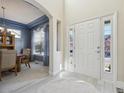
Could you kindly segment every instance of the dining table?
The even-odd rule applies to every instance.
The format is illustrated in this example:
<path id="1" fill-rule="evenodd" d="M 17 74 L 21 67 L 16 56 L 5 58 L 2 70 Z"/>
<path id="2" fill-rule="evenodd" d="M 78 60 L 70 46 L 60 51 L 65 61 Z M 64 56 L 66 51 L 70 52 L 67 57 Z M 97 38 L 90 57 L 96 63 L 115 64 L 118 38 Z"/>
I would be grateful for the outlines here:
<path id="1" fill-rule="evenodd" d="M 16 59 L 17 68 L 17 72 L 21 72 L 21 64 L 22 58 L 25 56 L 22 54 L 17 54 Z"/>

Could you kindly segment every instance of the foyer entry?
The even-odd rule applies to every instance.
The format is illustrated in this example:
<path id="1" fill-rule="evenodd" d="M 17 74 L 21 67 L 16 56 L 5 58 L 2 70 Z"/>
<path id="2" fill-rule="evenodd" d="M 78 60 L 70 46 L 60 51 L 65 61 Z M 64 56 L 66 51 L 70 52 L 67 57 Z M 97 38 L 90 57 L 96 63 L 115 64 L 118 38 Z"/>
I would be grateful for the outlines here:
<path id="1" fill-rule="evenodd" d="M 76 25 L 70 27 L 69 36 L 69 43 L 70 47 L 69 45 L 70 54 L 69 52 L 70 56 L 69 64 L 69 70 L 73 72 L 73 71 L 79 73 L 90 76 L 96 78 L 100 79 L 100 52 L 101 54 L 100 49 L 100 20 L 97 18 L 94 19 L 82 22 L 78 24 L 74 24 Z"/>
<path id="2" fill-rule="evenodd" d="M 99 23 L 99 19 L 92 19 L 94 20 L 87 21 L 76 25 L 75 28 L 75 55 L 76 68 L 75 71 L 86 75 L 92 76 L 96 78 L 100 78 L 100 73 L 99 75 L 100 71 L 100 38 Z"/>
<path id="3" fill-rule="evenodd" d="M 78 73 L 86 75 L 97 79 L 101 79 L 113 81 L 115 79 L 117 70 L 116 67 L 117 60 L 114 58 L 117 58 L 117 52 L 116 48 L 117 42 L 117 32 L 115 28 L 116 28 L 116 16 L 114 15 L 108 15 L 110 16 L 106 16 L 95 18 L 88 20 L 82 22 L 77 24 L 72 25 L 69 30 L 69 61 L 67 65 L 68 65 L 67 67 L 69 71 Z"/>

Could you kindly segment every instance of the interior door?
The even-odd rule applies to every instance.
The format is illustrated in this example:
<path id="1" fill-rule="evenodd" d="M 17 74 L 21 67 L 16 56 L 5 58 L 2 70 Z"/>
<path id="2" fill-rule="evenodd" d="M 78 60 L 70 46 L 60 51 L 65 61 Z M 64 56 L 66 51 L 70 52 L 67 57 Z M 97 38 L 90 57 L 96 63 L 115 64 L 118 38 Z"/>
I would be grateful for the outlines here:
<path id="1" fill-rule="evenodd" d="M 100 26 L 99 24 L 100 20 L 98 19 L 92 19 L 94 20 L 86 21 L 76 25 L 75 28 L 75 60 L 76 66 L 75 71 L 79 73 L 80 73 L 96 78 L 100 78 L 100 59 L 101 61 L 100 56 L 100 31 L 99 26 Z"/>

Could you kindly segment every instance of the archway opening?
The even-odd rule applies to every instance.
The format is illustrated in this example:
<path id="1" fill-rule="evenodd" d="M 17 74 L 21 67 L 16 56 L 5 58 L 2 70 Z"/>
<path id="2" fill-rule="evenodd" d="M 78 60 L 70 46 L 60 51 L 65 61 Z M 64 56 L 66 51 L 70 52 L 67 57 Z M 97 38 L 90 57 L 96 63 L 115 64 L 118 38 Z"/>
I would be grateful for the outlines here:
<path id="1" fill-rule="evenodd" d="M 41 5 L 37 2 L 33 0 L 17 0 L 7 1 L 9 0 L 5 1 L 6 2 L 2 3 L 6 8 L 8 10 L 4 11 L 6 12 L 5 18 L 2 18 L 1 16 L 0 23 L 1 21 L 0 27 L 1 27 L 0 29 L 2 29 L 2 25 L 4 29 L 4 27 L 7 28 L 8 32 L 10 32 L 15 35 L 15 48 L 17 51 L 17 56 L 19 57 L 19 61 L 17 65 L 18 72 L 22 73 L 21 70 L 21 64 L 25 58 L 22 58 L 26 55 L 24 53 L 30 52 L 31 53 L 30 58 L 31 61 L 38 60 L 43 61 L 43 65 L 45 66 L 49 66 L 48 75 L 51 71 L 52 73 L 52 57 L 53 59 L 52 53 L 53 49 L 52 44 L 52 39 L 50 39 L 52 36 L 52 28 L 51 30 L 52 24 L 52 17 L 50 13 Z M 25 63 L 25 60 L 24 62 L 26 66 L 25 67 L 25 71 L 30 71 L 32 70 L 33 66 L 32 66 L 29 64 L 27 64 L 27 59 Z M 4 26 L 3 26 L 2 21 L 6 22 L 5 23 Z M 20 11 L 23 9 L 25 11 Z M 36 64 L 39 64 L 37 61 Z M 31 66 L 31 68 L 30 70 L 29 68 Z M 16 10 L 16 13 L 12 13 L 15 12 Z M 40 76 L 42 74 L 41 72 Z M 31 76 L 30 73 L 29 75 Z M 27 66 L 29 66 L 28 68 Z M 16 5 L 13 5 L 14 4 Z M 27 70 L 26 69 L 29 69 Z M 35 77 L 35 74 L 34 75 Z"/>

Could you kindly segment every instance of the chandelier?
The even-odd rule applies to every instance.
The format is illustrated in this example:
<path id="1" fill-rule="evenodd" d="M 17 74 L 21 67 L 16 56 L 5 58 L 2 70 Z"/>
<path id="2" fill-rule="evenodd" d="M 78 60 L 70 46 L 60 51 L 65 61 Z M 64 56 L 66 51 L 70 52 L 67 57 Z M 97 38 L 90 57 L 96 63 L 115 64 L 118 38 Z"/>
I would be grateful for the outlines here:
<path id="1" fill-rule="evenodd" d="M 5 20 L 5 9 L 6 9 L 4 5 L 4 0 L 1 0 L 2 7 L 1 5 L 2 13 L 2 27 L 4 28 L 3 31 L 3 32 L 7 32 L 7 30 Z"/>

